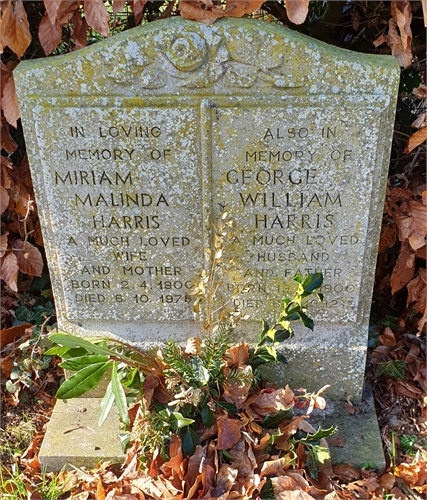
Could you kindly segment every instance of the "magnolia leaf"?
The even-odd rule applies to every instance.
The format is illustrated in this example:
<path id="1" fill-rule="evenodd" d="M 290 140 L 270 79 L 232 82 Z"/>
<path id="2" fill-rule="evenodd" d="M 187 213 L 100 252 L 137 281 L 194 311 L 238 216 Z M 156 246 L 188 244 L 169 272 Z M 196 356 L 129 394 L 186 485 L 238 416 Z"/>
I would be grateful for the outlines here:
<path id="1" fill-rule="evenodd" d="M 85 355 L 79 357 L 67 359 L 58 365 L 64 369 L 66 369 L 74 371 L 78 371 L 82 369 L 87 366 L 97 363 L 107 362 L 109 359 L 109 357 L 104 355 Z"/>
<path id="2" fill-rule="evenodd" d="M 308 12 L 309 0 L 286 0 L 286 11 L 289 19 L 292 23 L 297 24 L 302 24 L 305 20 L 307 16 Z"/>
<path id="3" fill-rule="evenodd" d="M 10 252 L 4 257 L 2 263 L 0 273 L 1 279 L 15 292 L 19 291 L 17 287 L 18 271 L 19 269 L 17 259 L 14 253 Z"/>
<path id="4" fill-rule="evenodd" d="M 103 0 L 84 0 L 84 9 L 85 17 L 87 21 L 88 25 L 94 29 L 103 36 L 107 37 L 109 34 L 109 15 L 107 11 Z"/>
<path id="5" fill-rule="evenodd" d="M 125 424 L 128 424 L 129 422 L 128 408 L 126 400 L 126 396 L 117 371 L 117 363 L 114 361 L 113 365 L 111 381 L 112 386 L 112 390 L 114 397 L 116 406 L 118 410 L 121 421 Z"/>
<path id="6" fill-rule="evenodd" d="M 52 24 L 47 9 L 40 23 L 38 32 L 39 38 L 40 43 L 46 55 L 51 54 L 60 43 L 62 38 L 62 27 L 56 23 Z M 55 3 L 57 2 L 46 2 L 49 4 Z"/>
<path id="7" fill-rule="evenodd" d="M 109 356 L 117 356 L 117 353 L 115 353 L 106 348 L 96 344 L 87 339 L 69 334 L 61 333 L 54 333 L 49 336 L 49 339 L 53 342 L 63 346 L 73 348 L 77 348 L 81 347 L 85 349 L 88 353 L 93 354 L 99 354 Z M 105 339 L 99 339 L 102 340 L 107 341 L 106 337 Z"/>
<path id="8" fill-rule="evenodd" d="M 33 245 L 27 241 L 21 240 L 15 240 L 12 245 L 13 245 L 14 254 L 16 255 L 19 268 L 21 272 L 30 276 L 41 276 L 44 266 L 42 257 L 40 251 Z"/>
<path id="9" fill-rule="evenodd" d="M 102 363 L 97 363 L 86 367 L 76 373 L 68 379 L 61 385 L 56 394 L 56 398 L 61 399 L 68 399 L 77 397 L 96 387 L 109 367 L 110 362 L 106 362 Z"/>
<path id="10" fill-rule="evenodd" d="M 22 0 L 17 0 L 13 1 L 9 0 L 6 6 L 2 12 L 2 17 L 0 27 L 0 45 L 7 46 L 20 58 L 21 58 L 30 44 L 32 39 L 26 12 Z"/>
<path id="11" fill-rule="evenodd" d="M 110 381 L 107 387 L 106 391 L 102 400 L 101 401 L 100 406 L 101 410 L 98 421 L 98 425 L 99 427 L 103 424 L 109 413 L 114 403 L 115 398 L 112 389 L 112 382 Z"/>

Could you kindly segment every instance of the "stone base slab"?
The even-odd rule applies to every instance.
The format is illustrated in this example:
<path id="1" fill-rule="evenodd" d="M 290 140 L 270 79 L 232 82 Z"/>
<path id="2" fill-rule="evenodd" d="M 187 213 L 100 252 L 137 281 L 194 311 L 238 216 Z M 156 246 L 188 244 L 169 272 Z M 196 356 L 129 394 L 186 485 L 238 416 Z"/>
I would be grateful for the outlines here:
<path id="1" fill-rule="evenodd" d="M 54 408 L 39 454 L 39 460 L 42 468 L 46 468 L 47 472 L 58 471 L 70 465 L 92 469 L 100 462 L 110 461 L 116 463 L 123 463 L 125 456 L 123 452 L 118 435 L 121 431 L 120 423 L 117 411 L 114 406 L 104 423 L 99 428 L 97 423 L 100 412 L 100 398 L 77 398 L 68 400 L 58 400 Z"/>
<path id="2" fill-rule="evenodd" d="M 327 439 L 333 465 L 349 463 L 358 468 L 374 467 L 380 473 L 385 470 L 386 464 L 378 422 L 371 390 L 369 385 L 365 385 L 362 400 L 354 403 L 353 407 L 349 403 L 341 401 L 327 401 L 327 407 L 324 411 L 318 410 L 314 411 L 309 421 L 316 429 L 319 425 L 323 428 L 338 427 L 338 431 Z"/>

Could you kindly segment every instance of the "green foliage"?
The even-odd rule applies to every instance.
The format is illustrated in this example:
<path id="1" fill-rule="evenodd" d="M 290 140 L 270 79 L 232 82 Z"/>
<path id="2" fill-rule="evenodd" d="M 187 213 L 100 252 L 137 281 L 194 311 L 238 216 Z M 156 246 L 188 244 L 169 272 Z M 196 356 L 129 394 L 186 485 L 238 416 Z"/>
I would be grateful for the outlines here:
<path id="1" fill-rule="evenodd" d="M 320 288 L 323 282 L 323 277 L 321 273 L 315 273 L 309 274 L 304 278 L 298 274 L 294 279 L 298 284 L 298 289 L 296 294 L 292 300 L 288 298 L 283 298 L 283 307 L 276 324 L 272 327 L 264 320 L 262 320 L 262 329 L 259 341 L 254 350 L 250 359 L 250 365 L 255 368 L 265 363 L 270 362 L 276 363 L 287 361 L 277 351 L 277 347 L 279 343 L 293 337 L 294 333 L 291 326 L 292 321 L 300 320 L 303 325 L 312 330 L 314 329 L 314 321 L 306 315 L 306 304 L 307 298 L 313 295 L 321 301 L 323 300 L 323 295 L 315 291 Z"/>
<path id="2" fill-rule="evenodd" d="M 376 377 L 383 375 L 389 376 L 403 380 L 404 378 L 406 361 L 402 360 L 393 360 L 390 361 L 378 363 L 378 365 L 376 373 Z"/>
<path id="3" fill-rule="evenodd" d="M 416 444 L 418 440 L 418 436 L 414 435 L 402 435 L 400 436 L 399 437 L 400 447 L 403 453 L 411 456 L 415 456 L 417 450 L 416 449 L 414 445 Z"/>
<path id="4" fill-rule="evenodd" d="M 129 425 L 129 405 L 137 406 L 137 413 L 131 430 L 122 434 L 121 438 L 124 445 L 132 440 L 140 442 L 145 456 L 152 456 L 156 451 L 167 460 L 168 445 L 174 434 L 179 437 L 184 455 L 191 456 L 199 444 L 201 425 L 208 429 L 213 427 L 218 416 L 240 420 L 242 425 L 254 425 L 261 433 L 265 429 L 273 429 L 269 446 L 274 447 L 275 436 L 280 436 L 279 424 L 293 417 L 292 408 L 269 413 L 262 421 L 252 422 L 250 414 L 241 409 L 236 399 L 231 402 L 224 395 L 234 393 L 236 398 L 247 398 L 251 387 L 255 387 L 258 381 L 256 367 L 265 362 L 280 362 L 281 358 L 276 349 L 280 342 L 294 335 L 291 325 L 293 321 L 301 321 L 304 326 L 313 329 L 313 322 L 306 314 L 306 300 L 312 295 L 323 299 L 316 291 L 322 284 L 322 274 L 316 273 L 303 278 L 297 275 L 298 289 L 293 300 L 285 298 L 277 323 L 271 329 L 264 320 L 259 342 L 248 356 L 248 346 L 233 346 L 231 342 L 235 325 L 230 321 L 211 322 L 208 334 L 204 339 L 190 339 L 184 347 L 172 340 L 167 343 L 156 358 L 150 358 L 128 344 L 104 338 L 82 338 L 66 334 L 52 334 L 49 339 L 57 345 L 47 352 L 61 355 L 63 360 L 60 366 L 74 372 L 62 385 L 56 394 L 58 398 L 76 397 L 95 387 L 106 373 L 110 373 L 111 379 L 101 403 L 101 409 L 98 424 L 102 425 L 113 405 L 117 407 L 122 423 Z M 316 475 L 316 464 L 325 460 L 327 451 L 320 444 L 320 440 L 334 432 L 333 428 L 324 430 L 320 429 L 313 434 L 302 433 L 291 438 L 291 451 L 288 458 L 291 464 L 295 456 L 294 447 L 301 443 L 307 451 L 312 474 Z M 144 384 L 147 388 L 161 386 L 163 392 L 168 390 L 168 395 L 157 399 L 152 391 L 146 400 L 143 390 Z M 228 451 L 221 450 L 224 461 L 233 459 Z M 230 361 L 239 355 L 240 362 Z"/>

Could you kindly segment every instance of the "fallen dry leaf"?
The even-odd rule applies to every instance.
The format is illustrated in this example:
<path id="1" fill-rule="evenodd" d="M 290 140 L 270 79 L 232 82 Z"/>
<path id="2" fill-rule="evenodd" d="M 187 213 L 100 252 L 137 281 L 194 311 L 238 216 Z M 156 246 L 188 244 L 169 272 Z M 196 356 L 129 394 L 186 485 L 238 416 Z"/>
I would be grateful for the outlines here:
<path id="1" fill-rule="evenodd" d="M 181 17 L 202 22 L 208 25 L 212 23 L 219 18 L 224 17 L 224 13 L 221 7 L 213 4 L 210 8 L 204 8 L 207 6 L 200 0 L 180 0 L 179 4 L 179 8 Z"/>
<path id="2" fill-rule="evenodd" d="M 103 0 L 84 0 L 83 7 L 84 12 L 88 25 L 94 29 L 103 36 L 107 37 L 109 34 L 109 15 L 107 11 Z"/>
<path id="3" fill-rule="evenodd" d="M 9 124 L 15 128 L 17 127 L 17 121 L 20 117 L 20 113 L 16 94 L 15 85 L 12 72 L 18 63 L 17 61 L 10 61 L 5 64 L 1 63 L 1 105 L 5 119 Z"/>
<path id="4" fill-rule="evenodd" d="M 412 50 L 411 46 L 412 38 L 411 24 L 412 18 L 411 6 L 408 0 L 403 0 L 399 1 L 392 1 L 391 6 L 391 18 L 389 21 L 388 41 L 393 55 L 395 56 L 399 66 L 406 68 L 412 64 Z"/>
<path id="5" fill-rule="evenodd" d="M 393 225 L 383 225 L 381 231 L 380 239 L 379 243 L 378 252 L 379 254 L 383 253 L 387 250 L 393 246 L 396 240 L 396 227 L 393 223 Z"/>
<path id="6" fill-rule="evenodd" d="M 23 56 L 31 41 L 31 36 L 26 12 L 22 0 L 9 0 L 6 6 L 2 11 L 0 30 L 0 45 L 3 47 L 9 47 L 19 58 Z"/>
<path id="7" fill-rule="evenodd" d="M 297 24 L 301 24 L 305 21 L 308 12 L 309 0 L 286 0 L 286 11 L 289 19 L 292 23 Z"/>
<path id="8" fill-rule="evenodd" d="M 341 465 L 337 465 L 332 467 L 334 475 L 343 481 L 348 482 L 360 479 L 362 476 L 360 471 L 351 464 L 345 464 Z"/>
<path id="9" fill-rule="evenodd" d="M 384 345 L 392 347 L 396 345 L 396 339 L 392 330 L 388 327 L 387 326 L 384 330 L 383 334 L 380 335 L 379 338 L 382 345 Z"/>
<path id="10" fill-rule="evenodd" d="M 259 396 L 250 404 L 250 408 L 262 417 L 269 415 L 273 415 L 282 410 L 288 410 L 294 406 L 294 394 L 287 384 L 285 388 L 273 389 L 268 388 L 261 391 Z"/>
<path id="11" fill-rule="evenodd" d="M 265 0 L 227 0 L 226 4 L 225 15 L 226 17 L 241 18 L 247 14 L 251 14 L 257 10 L 261 7 Z"/>
<path id="12" fill-rule="evenodd" d="M 415 270 L 415 254 L 412 250 L 408 242 L 404 241 L 401 245 L 398 258 L 393 270 L 391 277 L 391 286 L 393 295 L 402 288 L 413 278 Z"/>
<path id="13" fill-rule="evenodd" d="M 13 252 L 9 252 L 2 258 L 0 272 L 0 277 L 14 292 L 18 291 L 17 285 L 18 273 L 19 269 L 17 259 Z"/>
<path id="14" fill-rule="evenodd" d="M 241 430 L 242 424 L 238 420 L 224 417 L 220 417 L 217 421 L 218 431 L 218 438 L 216 448 L 218 450 L 226 450 L 233 447 L 239 440 L 241 436 Z"/>
<path id="15" fill-rule="evenodd" d="M 16 256 L 19 269 L 21 272 L 30 276 L 41 276 L 44 266 L 42 257 L 40 251 L 33 245 L 27 241 L 21 240 L 14 240 L 12 244 L 13 252 Z"/>
<path id="16" fill-rule="evenodd" d="M 28 324 L 22 324 L 6 329 L 2 329 L 0 332 L 0 347 L 2 348 L 7 345 L 14 341 L 19 337 L 23 336 L 26 332 L 26 330 L 34 327 L 34 325 Z M 28 338 L 31 334 L 31 329 L 28 333 Z"/>
<path id="17" fill-rule="evenodd" d="M 411 152 L 417 147 L 421 144 L 425 143 L 427 139 L 427 127 L 423 127 L 409 137 L 408 142 L 404 151 L 405 155 Z"/>

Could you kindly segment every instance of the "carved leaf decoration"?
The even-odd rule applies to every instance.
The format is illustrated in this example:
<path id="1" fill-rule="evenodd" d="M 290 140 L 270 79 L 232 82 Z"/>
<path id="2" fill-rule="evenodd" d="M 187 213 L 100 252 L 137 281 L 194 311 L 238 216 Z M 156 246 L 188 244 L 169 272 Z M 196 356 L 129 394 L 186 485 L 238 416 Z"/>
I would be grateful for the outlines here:
<path id="1" fill-rule="evenodd" d="M 403 241 L 399 253 L 398 259 L 394 268 L 391 276 L 391 280 L 392 294 L 394 294 L 401 289 L 413 278 L 415 270 L 415 255 L 407 241 Z"/>
<path id="2" fill-rule="evenodd" d="M 202 22 L 208 25 L 212 24 L 215 20 L 219 18 L 224 17 L 224 12 L 220 6 L 212 5 L 206 9 L 206 3 L 199 0 L 180 0 L 179 4 L 179 8 L 181 17 Z"/>
<path id="3" fill-rule="evenodd" d="M 308 12 L 309 0 L 286 0 L 286 10 L 289 20 L 293 23 L 298 25 L 303 23 L 307 16 Z"/>
<path id="4" fill-rule="evenodd" d="M 7 190 L 2 186 L 0 186 L 0 213 L 2 214 L 7 208 L 8 207 L 10 198 Z"/>
<path id="5" fill-rule="evenodd" d="M 26 243 L 22 240 L 15 240 L 13 243 L 14 254 L 16 255 L 18 265 L 21 272 L 30 276 L 41 276 L 43 269 L 43 260 L 40 252 L 37 248 L 27 241 Z"/>
<path id="6" fill-rule="evenodd" d="M 244 16 L 244 15 L 253 13 L 261 7 L 265 0 L 227 0 L 226 4 L 225 15 L 227 17 L 239 18 Z"/>
<path id="7" fill-rule="evenodd" d="M 241 87 L 252 87 L 257 77 L 257 69 L 252 66 L 244 64 L 236 63 L 231 63 L 227 72 L 226 77 L 229 83 L 233 85 L 237 85 Z"/>
<path id="8" fill-rule="evenodd" d="M 20 116 L 12 70 L 17 66 L 17 62 L 10 61 L 5 64 L 1 63 L 1 93 L 2 101 L 1 105 L 5 119 L 11 125 L 16 128 L 18 120 Z"/>
<path id="9" fill-rule="evenodd" d="M 26 12 L 22 0 L 17 0 L 13 1 L 9 0 L 6 6 L 2 12 L 2 17 L 0 27 L 0 45 L 4 47 L 8 46 L 19 58 L 23 55 L 31 42 L 31 35 L 29 29 L 29 25 Z"/>
<path id="10" fill-rule="evenodd" d="M 145 68 L 142 73 L 140 83 L 142 87 L 154 89 L 163 87 L 166 83 L 164 74 L 160 66 L 156 64 L 151 64 Z"/>
<path id="11" fill-rule="evenodd" d="M 52 24 L 47 9 L 39 26 L 39 30 L 38 34 L 41 45 L 46 55 L 51 54 L 59 44 L 62 38 L 62 27 L 56 23 Z M 52 3 L 51 1 L 46 3 Z"/>
<path id="12" fill-rule="evenodd" d="M 3 258 L 0 271 L 0 277 L 6 284 L 10 288 L 15 292 L 19 291 L 18 290 L 17 285 L 18 273 L 18 269 L 19 271 L 16 255 L 12 252 L 10 252 Z"/>
<path id="13" fill-rule="evenodd" d="M 84 11 L 85 15 L 88 25 L 94 29 L 103 36 L 107 37 L 109 34 L 109 15 L 104 4 L 103 0 L 84 0 Z"/>

